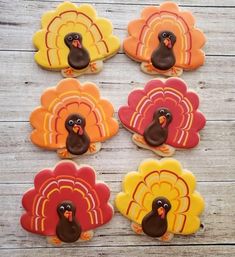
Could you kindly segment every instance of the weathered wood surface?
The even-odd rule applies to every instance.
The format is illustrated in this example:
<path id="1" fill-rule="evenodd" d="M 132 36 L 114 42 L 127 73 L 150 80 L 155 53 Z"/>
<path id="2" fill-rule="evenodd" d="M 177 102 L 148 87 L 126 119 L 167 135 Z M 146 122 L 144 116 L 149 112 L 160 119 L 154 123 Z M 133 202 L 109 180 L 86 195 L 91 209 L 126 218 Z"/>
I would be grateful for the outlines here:
<path id="1" fill-rule="evenodd" d="M 205 212 L 202 216 L 203 223 L 205 227 L 202 231 L 198 231 L 196 235 L 186 236 L 175 236 L 172 242 L 166 244 L 170 245 L 193 245 L 198 244 L 202 245 L 227 244 L 235 243 L 235 238 L 231 234 L 230 230 L 234 227 L 235 221 L 235 216 L 233 211 L 235 207 L 235 201 L 228 201 L 228 195 L 233 195 L 235 190 L 235 182 L 225 183 L 227 182 L 198 182 L 198 189 L 205 198 L 206 204 Z M 1 227 L 3 234 L 7 235 L 1 239 L 1 247 L 10 249 L 17 248 L 45 247 L 49 246 L 44 238 L 36 235 L 27 233 L 23 229 L 18 228 L 19 218 L 22 212 L 21 204 L 20 204 L 22 195 L 24 191 L 31 187 L 31 184 L 9 184 L 7 185 L 2 185 L 0 193 L 1 193 L 0 199 L 1 203 L 4 203 L 4 209 L 2 212 L 2 217 L 6 216 L 10 223 L 2 223 Z M 89 242 L 82 242 L 71 244 L 65 244 L 61 247 L 73 247 L 82 246 L 86 247 L 93 246 L 100 246 L 104 247 L 115 246 L 130 246 L 141 245 L 145 246 L 162 245 L 167 245 L 163 243 L 155 239 L 155 240 L 143 235 L 139 236 L 134 234 L 130 227 L 130 222 L 122 216 L 116 211 L 114 217 L 111 222 L 100 228 L 95 231 L 95 237 Z M 113 204 L 114 197 L 119 191 L 121 186 L 119 181 L 111 181 L 112 178 L 106 181 L 108 183 L 112 192 L 111 197 L 111 201 Z M 99 178 L 104 178 L 101 174 Z"/>
<path id="2" fill-rule="evenodd" d="M 126 246 L 124 249 L 122 246 L 100 247 L 84 247 L 60 249 L 56 248 L 46 248 L 40 249 L 36 248 L 32 249 L 18 249 L 9 251 L 7 250 L 0 250 L 1 255 L 7 257 L 18 257 L 27 256 L 42 257 L 66 256 L 75 257 L 79 256 L 94 257 L 102 257 L 117 256 L 121 257 L 134 256 L 145 256 L 149 257 L 155 256 L 160 257 L 171 256 L 175 254 L 177 256 L 193 256 L 202 257 L 211 256 L 215 257 L 234 256 L 235 254 L 235 246 L 230 246 L 228 247 L 223 245 L 219 246 L 203 246 L 203 252 L 201 251 L 202 245 L 188 246 L 172 246 L 166 245 L 161 247 L 149 246 Z"/>
<path id="3" fill-rule="evenodd" d="M 130 223 L 117 212 L 111 223 L 95 231 L 95 236 L 91 242 L 65 245 L 60 248 L 54 248 L 47 244 L 45 238 L 27 233 L 19 226 L 19 218 L 22 212 L 21 199 L 23 192 L 32 186 L 33 178 L 36 172 L 45 167 L 53 167 L 59 159 L 54 152 L 43 151 L 30 143 L 29 136 L 31 130 L 28 118 L 32 109 L 39 105 L 39 99 L 43 90 L 50 86 L 54 86 L 61 78 L 60 73 L 45 71 L 38 67 L 33 61 L 34 49 L 31 41 L 32 35 L 40 26 L 40 18 L 43 12 L 53 9 L 60 1 L 19 0 L 15 1 L 0 0 L 0 109 L 0 200 L 1 204 L 0 219 L 0 256 L 29 256 L 42 257 L 62 255 L 75 256 L 164 256 L 168 255 L 185 256 L 235 256 L 235 200 L 235 144 L 235 79 L 234 75 L 235 65 L 235 29 L 234 25 L 235 9 L 235 2 L 231 0 L 224 1 L 204 0 L 193 1 L 185 0 L 179 2 L 183 9 L 191 10 L 196 16 L 198 26 L 205 31 L 208 41 L 205 50 L 207 55 L 206 64 L 195 72 L 185 72 L 182 77 L 200 96 L 201 102 L 200 108 L 207 117 L 208 122 L 201 134 L 201 142 L 197 148 L 187 151 L 176 151 L 175 158 L 181 161 L 184 167 L 194 172 L 198 181 L 198 189 L 205 198 L 206 208 L 202 218 L 205 228 L 195 235 L 187 237 L 177 236 L 169 243 L 162 243 L 144 236 L 135 236 L 129 227 Z M 98 178 L 108 183 L 112 191 L 111 202 L 120 188 L 122 179 L 126 172 L 136 169 L 141 159 L 154 157 L 153 153 L 137 148 L 131 141 L 131 134 L 121 127 L 120 131 L 116 137 L 104 143 L 101 151 L 93 156 L 84 156 L 74 161 L 80 164 L 85 163 L 94 166 L 98 173 Z M 113 102 L 116 112 L 120 105 L 126 102 L 128 92 L 136 87 L 141 87 L 152 77 L 139 71 L 139 65 L 127 58 L 121 49 L 118 55 L 106 62 L 103 70 L 100 74 L 80 77 L 81 81 L 93 81 L 99 85 L 102 94 Z M 113 21 L 115 32 L 122 40 L 126 35 L 126 27 L 129 20 L 139 17 L 141 9 L 156 2 L 152 0 L 143 1 L 121 0 L 86 0 L 85 3 L 94 3 L 100 15 L 109 18 Z"/>
<path id="4" fill-rule="evenodd" d="M 235 122 L 219 121 L 209 121 L 206 127 L 202 133 L 201 141 L 198 147 L 194 149 L 177 151 L 175 157 L 182 162 L 183 166 L 193 172 L 199 181 L 235 181 L 235 174 L 234 170 L 235 164 L 235 157 L 234 134 Z M 1 157 L 3 161 L 1 165 L 2 170 L 0 174 L 0 181 L 8 183 L 31 183 L 35 172 L 45 167 L 54 166 L 58 159 L 55 152 L 43 150 L 31 144 L 29 137 L 31 130 L 29 123 L 23 122 L 5 122 L 0 124 L 0 135 L 2 144 L 0 148 Z M 117 136 L 108 141 L 103 143 L 101 151 L 95 155 L 78 157 L 80 158 L 75 160 L 80 164 L 85 163 L 93 165 L 99 173 L 104 181 L 120 181 L 127 172 L 136 169 L 141 160 L 145 158 L 154 158 L 156 155 L 147 150 L 139 149 L 131 142 L 131 133 L 121 128 Z"/>
<path id="5" fill-rule="evenodd" d="M 0 99 L 1 115 L 0 119 L 4 121 L 27 121 L 31 110 L 40 104 L 40 97 L 43 91 L 48 87 L 54 86 L 58 82 L 61 77 L 59 72 L 46 71 L 38 67 L 33 61 L 33 53 L 3 51 L 0 55 L 0 63 L 7 63 L 11 64 L 11 68 L 14 72 L 14 76 L 9 75 L 9 65 L 3 65 L 0 71 L 1 83 L 1 92 Z M 195 90 L 199 94 L 201 101 L 200 109 L 204 112 L 208 120 L 235 120 L 234 74 L 235 66 L 235 57 L 228 57 L 222 56 L 216 57 L 212 56 L 208 56 L 206 60 L 206 65 L 194 72 L 185 72 L 183 75 L 184 80 L 189 84 L 191 89 Z M 155 77 L 140 72 L 140 65 L 129 59 L 123 54 L 119 54 L 106 62 L 103 71 L 97 75 L 86 75 L 79 78 L 82 82 L 89 80 L 99 85 L 102 91 L 102 95 L 110 99 L 114 104 L 116 111 L 121 104 L 126 103 L 128 93 L 133 89 L 137 87 L 143 87 L 147 80 Z M 10 96 L 11 102 L 9 99 L 6 95 Z M 226 86 L 226 90 L 222 89 Z"/>
<path id="6" fill-rule="evenodd" d="M 1 40 L 0 49 L 4 50 L 8 49 L 15 50 L 21 50 L 30 51 L 34 50 L 31 40 L 34 32 L 40 28 L 40 18 L 43 13 L 54 8 L 58 5 L 59 1 L 54 2 L 46 1 L 27 1 L 21 0 L 15 1 L 14 5 L 12 5 L 6 0 L 0 2 L 0 10 L 5 15 L 1 17 L 0 24 L 0 28 L 3 34 Z M 192 11 L 197 16 L 197 21 L 196 25 L 205 32 L 208 40 L 205 50 L 208 55 L 214 54 L 215 55 L 221 54 L 225 55 L 235 55 L 235 50 L 232 42 L 235 42 L 234 13 L 234 8 L 231 6 L 224 7 L 225 3 L 221 1 L 222 6 L 220 7 L 215 7 L 187 6 L 183 9 Z M 127 26 L 130 20 L 139 18 L 141 10 L 144 8 L 143 3 L 146 1 L 138 1 L 137 3 L 134 1 L 129 1 L 133 4 L 127 4 L 124 0 L 114 4 L 108 2 L 104 3 L 95 4 L 98 14 L 103 17 L 112 18 L 113 25 L 115 29 L 115 33 L 122 39 L 127 35 Z M 192 5 L 192 1 L 186 1 Z M 208 1 L 200 1 L 206 3 Z M 220 1 L 215 1 L 219 3 Z"/>
<path id="7" fill-rule="evenodd" d="M 1 90 L 3 94 L 0 95 L 0 100 L 1 114 L 0 119 L 6 121 L 27 121 L 31 110 L 39 105 L 41 93 L 48 87 L 54 86 L 58 82 L 61 77 L 59 72 L 52 72 L 41 69 L 33 62 L 33 53 L 0 51 L 0 62 L 3 63 L 6 59 L 11 64 L 11 68 L 14 72 L 14 76 L 9 77 L 4 75 L 9 73 L 9 65 L 3 65 L 0 71 L 1 81 Z M 184 80 L 189 84 L 191 89 L 195 90 L 200 95 L 201 103 L 200 108 L 205 114 L 208 120 L 235 120 L 234 76 L 235 62 L 235 57 L 217 56 L 219 57 L 208 56 L 206 62 L 205 66 L 192 73 L 186 71 L 183 76 Z M 96 76 L 90 75 L 83 76 L 79 78 L 82 82 L 89 80 L 99 85 L 102 91 L 102 95 L 110 99 L 114 104 L 116 111 L 121 104 L 126 103 L 128 93 L 136 87 L 142 87 L 149 79 L 154 77 L 140 72 L 140 65 L 132 61 L 123 54 L 119 54 L 105 63 L 103 71 Z M 10 97 L 11 101 L 9 99 L 6 95 Z M 226 91 L 224 89 L 226 84 Z"/>

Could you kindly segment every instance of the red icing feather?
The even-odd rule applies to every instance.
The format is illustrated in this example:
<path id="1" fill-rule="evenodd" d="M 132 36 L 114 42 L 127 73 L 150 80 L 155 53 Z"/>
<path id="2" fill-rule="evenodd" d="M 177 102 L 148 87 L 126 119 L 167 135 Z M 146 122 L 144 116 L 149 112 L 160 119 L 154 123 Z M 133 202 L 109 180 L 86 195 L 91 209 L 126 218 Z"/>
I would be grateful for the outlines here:
<path id="1" fill-rule="evenodd" d="M 146 85 L 143 90 L 138 89 L 131 92 L 128 97 L 128 105 L 120 108 L 118 113 L 121 121 L 125 127 L 135 133 L 143 135 L 145 129 L 151 122 L 155 111 L 160 108 L 165 108 L 169 109 L 173 117 L 172 121 L 169 125 L 168 132 L 168 137 L 166 143 L 167 144 L 177 148 L 190 148 L 195 146 L 199 143 L 200 137 L 198 132 L 205 126 L 206 120 L 202 113 L 198 111 L 199 101 L 197 94 L 191 91 L 188 91 L 187 86 L 180 78 L 171 78 L 164 81 L 157 79 L 149 81 Z"/>
<path id="2" fill-rule="evenodd" d="M 113 208 L 108 202 L 110 195 L 110 190 L 104 183 L 98 182 L 97 184 L 95 171 L 90 167 L 83 166 L 78 168 L 75 164 L 69 161 L 61 162 L 52 170 L 47 169 L 43 170 L 36 175 L 34 182 L 34 188 L 25 193 L 22 200 L 22 204 L 26 211 L 26 213 L 21 216 L 21 224 L 23 228 L 31 232 L 49 236 L 56 235 L 56 227 L 59 220 L 57 209 L 58 204 L 64 201 L 71 201 L 76 207 L 76 218 L 80 225 L 83 231 L 91 230 L 108 222 L 113 217 Z"/>

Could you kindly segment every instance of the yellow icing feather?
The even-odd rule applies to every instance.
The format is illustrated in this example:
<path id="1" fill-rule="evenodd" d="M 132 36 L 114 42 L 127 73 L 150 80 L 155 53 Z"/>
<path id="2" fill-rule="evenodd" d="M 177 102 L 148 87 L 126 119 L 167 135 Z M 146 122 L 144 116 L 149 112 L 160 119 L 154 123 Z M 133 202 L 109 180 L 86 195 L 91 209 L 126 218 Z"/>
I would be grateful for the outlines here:
<path id="1" fill-rule="evenodd" d="M 173 159 L 163 159 L 160 161 L 152 159 L 146 159 L 139 165 L 138 172 L 131 172 L 127 174 L 123 182 L 123 191 L 118 194 L 115 201 L 117 209 L 125 216 L 129 219 L 141 225 L 143 219 L 152 209 L 152 201 L 158 197 L 164 197 L 168 199 L 171 204 L 171 208 L 167 216 L 168 228 L 168 232 L 176 234 L 190 234 L 196 232 L 200 226 L 200 220 L 198 216 L 200 215 L 204 208 L 204 200 L 198 192 L 194 191 L 196 183 L 194 175 L 190 171 L 183 170 L 179 162 Z"/>
<path id="2" fill-rule="evenodd" d="M 41 21 L 42 29 L 36 32 L 33 38 L 33 42 L 38 51 L 35 55 L 35 59 L 38 64 L 45 68 L 52 69 L 63 69 L 69 67 L 68 60 L 69 49 L 64 42 L 64 37 L 68 34 L 73 32 L 81 34 L 83 41 L 82 40 L 83 45 L 88 51 L 92 62 L 96 60 L 104 60 L 110 57 L 116 53 L 120 46 L 120 41 L 116 36 L 112 35 L 112 30 L 113 30 L 111 22 L 107 19 L 98 17 L 95 10 L 91 5 L 85 4 L 78 6 L 69 2 L 64 2 L 57 7 L 55 11 L 50 11 L 44 14 Z"/>

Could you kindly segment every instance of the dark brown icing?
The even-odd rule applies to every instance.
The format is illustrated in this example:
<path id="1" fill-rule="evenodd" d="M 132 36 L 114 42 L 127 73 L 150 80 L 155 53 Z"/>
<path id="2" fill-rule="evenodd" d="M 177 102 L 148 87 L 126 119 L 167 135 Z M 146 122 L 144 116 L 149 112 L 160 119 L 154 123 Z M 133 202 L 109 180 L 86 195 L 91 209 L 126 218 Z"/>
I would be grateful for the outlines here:
<path id="1" fill-rule="evenodd" d="M 75 207 L 71 201 L 65 201 L 61 203 L 60 203 L 57 208 L 57 212 L 59 217 L 59 221 L 56 228 L 56 234 L 57 236 L 61 241 L 71 243 L 76 241 L 80 238 L 81 232 L 81 227 L 79 223 L 77 221 L 75 216 L 76 212 L 76 208 Z"/>
<path id="2" fill-rule="evenodd" d="M 81 115 L 77 114 L 72 114 L 70 115 L 69 115 L 65 122 L 65 126 L 67 130 L 69 133 L 66 140 L 66 147 L 67 149 L 71 154 L 78 155 L 84 154 L 88 149 L 90 145 L 90 139 L 85 130 L 85 126 L 86 124 L 85 120 Z"/>
<path id="3" fill-rule="evenodd" d="M 151 212 L 146 215 L 145 216 L 142 221 L 142 228 L 145 234 L 152 237 L 160 237 L 164 235 L 166 233 L 168 225 L 167 222 L 167 214 L 171 208 L 171 204 L 170 203 L 166 198 L 162 197 L 159 197 L 154 200 L 152 204 L 152 208 Z"/>
<path id="4" fill-rule="evenodd" d="M 158 34 L 159 43 L 159 47 L 154 51 L 153 52 L 151 56 L 151 62 L 154 67 L 160 70 L 167 70 L 173 67 L 175 63 L 175 56 L 173 51 L 173 47 L 176 41 L 176 37 L 172 32 L 168 31 L 163 31 Z"/>
<path id="5" fill-rule="evenodd" d="M 152 122 L 147 126 L 145 130 L 143 135 L 145 140 L 147 143 L 148 144 L 152 146 L 157 146 L 161 145 L 166 142 L 168 135 L 168 127 L 170 123 L 172 120 L 172 116 L 169 110 L 165 108 L 160 108 L 154 113 Z"/>
<path id="6" fill-rule="evenodd" d="M 79 70 L 86 68 L 89 65 L 90 61 L 90 57 L 89 53 L 82 44 L 82 36 L 78 33 L 70 33 L 66 35 L 64 39 L 65 44 L 69 47 L 70 51 L 68 57 L 68 62 L 70 66 L 74 69 Z"/>

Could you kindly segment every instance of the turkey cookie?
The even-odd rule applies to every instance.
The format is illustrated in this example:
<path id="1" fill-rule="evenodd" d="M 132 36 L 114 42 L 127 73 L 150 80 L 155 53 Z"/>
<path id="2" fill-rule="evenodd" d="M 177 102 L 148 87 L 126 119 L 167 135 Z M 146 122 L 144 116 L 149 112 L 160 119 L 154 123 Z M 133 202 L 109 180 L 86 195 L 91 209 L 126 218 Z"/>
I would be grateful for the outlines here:
<path id="1" fill-rule="evenodd" d="M 138 172 L 131 172 L 127 174 L 123 182 L 123 192 L 118 194 L 115 201 L 117 209 L 125 216 L 133 222 L 131 226 L 134 231 L 138 234 L 144 233 L 149 236 L 155 238 L 165 241 L 171 240 L 174 234 L 186 235 L 194 233 L 200 228 L 200 221 L 199 216 L 204 208 L 204 203 L 203 199 L 199 193 L 195 191 L 195 187 L 196 183 L 195 178 L 191 172 L 183 170 L 179 162 L 173 159 L 163 159 L 160 161 L 152 159 L 146 159 L 139 165 Z"/>
<path id="2" fill-rule="evenodd" d="M 31 141 L 38 146 L 51 150 L 57 150 L 58 154 L 61 158 L 71 158 L 77 155 L 88 154 L 94 153 L 100 150 L 102 142 L 114 136 L 118 131 L 118 123 L 113 117 L 114 109 L 111 103 L 107 100 L 101 98 L 98 87 L 94 83 L 87 82 L 82 85 L 78 80 L 72 78 L 68 78 L 62 80 L 56 87 L 47 89 L 41 96 L 41 106 L 37 108 L 31 113 L 30 122 L 34 129 L 31 135 Z"/>
<path id="3" fill-rule="evenodd" d="M 123 125 L 134 134 L 132 138 L 135 144 L 139 146 L 150 150 L 161 156 L 169 156 L 173 155 L 175 148 L 182 149 L 195 147 L 199 142 L 200 139 L 199 132 L 205 125 L 206 121 L 202 113 L 198 111 L 199 99 L 196 93 L 188 90 L 186 84 L 180 78 L 171 78 L 164 80 L 156 79 L 149 81 L 143 89 L 137 89 L 131 92 L 128 97 L 128 105 L 120 108 L 118 114 Z"/>
<path id="4" fill-rule="evenodd" d="M 125 39 L 123 47 L 126 54 L 134 60 L 141 63 L 141 69 L 145 72 L 151 74 L 159 74 L 167 76 L 180 76 L 184 70 L 193 70 L 204 64 L 205 54 L 201 49 L 204 45 L 206 41 L 204 34 L 199 29 L 195 28 L 195 20 L 191 13 L 186 11 L 180 11 L 176 3 L 170 2 L 166 2 L 157 7 L 151 6 L 146 8 L 142 11 L 141 18 L 133 21 L 129 23 L 128 28 L 129 37 Z"/>
<path id="5" fill-rule="evenodd" d="M 22 200 L 22 204 L 26 212 L 21 217 L 21 224 L 24 229 L 30 232 L 42 235 L 47 236 L 50 243 L 59 244 L 62 242 L 71 243 L 79 240 L 90 240 L 93 236 L 92 230 L 105 224 L 111 220 L 113 216 L 113 207 L 108 203 L 110 195 L 110 191 L 107 185 L 101 182 L 97 182 L 95 170 L 91 167 L 87 166 L 83 166 L 77 167 L 72 161 L 62 161 L 53 169 L 44 169 L 37 174 L 34 180 L 34 188 L 25 193 Z"/>
<path id="6" fill-rule="evenodd" d="M 36 32 L 33 38 L 33 42 L 38 51 L 35 55 L 36 62 L 44 68 L 52 70 L 61 70 L 63 76 L 68 77 L 75 77 L 85 73 L 97 73 L 102 69 L 103 61 L 116 54 L 120 46 L 120 42 L 118 38 L 112 34 L 112 25 L 110 21 L 104 18 L 98 17 L 95 10 L 91 5 L 83 4 L 78 7 L 76 5 L 69 2 L 64 2 L 57 7 L 55 11 L 51 11 L 44 14 L 41 21 L 42 28 L 40 31 Z"/>

